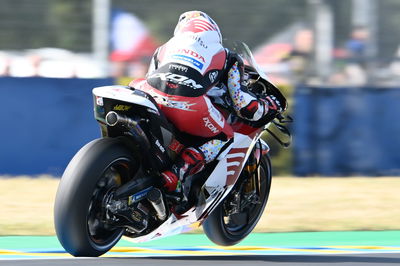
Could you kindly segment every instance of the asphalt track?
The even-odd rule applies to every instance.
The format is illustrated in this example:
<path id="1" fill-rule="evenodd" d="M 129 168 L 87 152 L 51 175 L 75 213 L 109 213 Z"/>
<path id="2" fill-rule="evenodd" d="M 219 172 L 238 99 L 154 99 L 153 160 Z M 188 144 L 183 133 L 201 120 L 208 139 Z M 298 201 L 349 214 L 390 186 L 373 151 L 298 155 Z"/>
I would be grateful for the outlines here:
<path id="1" fill-rule="evenodd" d="M 74 258 L 65 252 L 55 236 L 29 237 L 0 237 L 0 265 L 20 266 L 41 265 L 46 266 L 59 265 L 63 266 L 72 265 L 98 266 L 103 265 L 113 266 L 134 265 L 157 265 L 170 266 L 183 265 L 188 266 L 211 265 L 314 265 L 400 265 L 400 231 L 375 231 L 373 232 L 325 232 L 303 233 L 274 233 L 252 234 L 238 245 L 231 247 L 222 247 L 214 245 L 203 234 L 186 234 L 139 244 L 123 239 L 109 252 L 100 258 Z"/>

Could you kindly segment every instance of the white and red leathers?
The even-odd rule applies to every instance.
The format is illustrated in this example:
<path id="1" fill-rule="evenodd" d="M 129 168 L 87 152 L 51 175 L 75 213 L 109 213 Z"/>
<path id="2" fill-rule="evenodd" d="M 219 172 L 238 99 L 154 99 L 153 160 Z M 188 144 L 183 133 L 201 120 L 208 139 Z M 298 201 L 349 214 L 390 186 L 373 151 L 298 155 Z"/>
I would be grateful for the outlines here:
<path id="1" fill-rule="evenodd" d="M 167 190 L 174 191 L 180 178 L 181 182 L 186 176 L 195 174 L 202 170 L 205 164 L 214 160 L 225 145 L 233 135 L 233 130 L 226 120 L 226 116 L 214 106 L 208 94 L 212 94 L 211 89 L 220 84 L 226 86 L 234 110 L 239 117 L 252 121 L 257 121 L 266 115 L 272 108 L 275 112 L 279 107 L 272 99 L 260 99 L 248 92 L 243 83 L 243 63 L 240 57 L 226 49 L 222 45 L 222 38 L 217 24 L 205 13 L 198 11 L 190 11 L 181 15 L 173 37 L 166 43 L 157 49 L 153 57 L 146 79 L 132 81 L 130 85 L 136 88 L 143 90 L 152 95 L 167 118 L 179 131 L 206 139 L 201 145 L 184 149 L 172 168 L 162 173 Z"/>

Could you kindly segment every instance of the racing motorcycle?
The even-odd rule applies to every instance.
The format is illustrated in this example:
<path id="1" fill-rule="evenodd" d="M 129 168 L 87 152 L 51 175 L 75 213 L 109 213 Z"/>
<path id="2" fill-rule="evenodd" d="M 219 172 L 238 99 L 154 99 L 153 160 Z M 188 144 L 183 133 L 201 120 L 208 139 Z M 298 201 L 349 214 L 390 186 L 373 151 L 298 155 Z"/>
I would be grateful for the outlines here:
<path id="1" fill-rule="evenodd" d="M 177 154 L 177 145 L 189 145 L 186 138 L 181 136 L 166 119 L 151 96 L 143 91 L 127 86 L 104 86 L 93 89 L 95 117 L 101 128 L 102 137 L 91 141 L 79 150 L 69 163 L 60 181 L 56 196 L 54 210 L 55 231 L 60 242 L 67 252 L 75 256 L 99 256 L 110 250 L 122 236 L 130 238 L 135 242 L 142 242 L 185 232 L 201 226 L 209 239 L 219 245 L 234 245 L 251 233 L 264 211 L 270 191 L 272 175 L 268 144 L 261 137 L 266 130 L 277 138 L 276 134 L 269 130 L 269 125 L 276 125 L 285 135 L 291 135 L 282 124 L 288 121 L 283 114 L 257 122 L 250 122 L 233 117 L 230 122 L 234 131 L 234 136 L 230 144 L 214 162 L 208 164 L 204 170 L 188 179 L 182 186 L 193 207 L 181 214 L 174 213 L 174 207 L 181 203 L 180 198 L 172 193 L 165 193 L 161 183 L 160 172 L 172 164 Z M 233 49 L 242 56 L 246 64 L 245 71 L 247 85 L 253 93 L 273 95 L 279 100 L 286 111 L 287 103 L 285 98 L 260 70 L 247 46 L 242 42 Z M 287 147 L 289 142 L 280 142 Z"/>

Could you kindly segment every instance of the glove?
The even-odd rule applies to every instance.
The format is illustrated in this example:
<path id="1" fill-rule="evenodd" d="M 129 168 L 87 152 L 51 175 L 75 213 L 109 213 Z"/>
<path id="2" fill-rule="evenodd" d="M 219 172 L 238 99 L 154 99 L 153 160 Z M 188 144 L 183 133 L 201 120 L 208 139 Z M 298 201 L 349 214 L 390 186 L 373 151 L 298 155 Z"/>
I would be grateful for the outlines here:
<path id="1" fill-rule="evenodd" d="M 269 95 L 264 99 L 262 99 L 268 103 L 268 108 L 270 112 L 271 110 L 276 112 L 279 113 L 283 111 L 283 108 L 280 102 L 275 96 L 271 95 Z"/>

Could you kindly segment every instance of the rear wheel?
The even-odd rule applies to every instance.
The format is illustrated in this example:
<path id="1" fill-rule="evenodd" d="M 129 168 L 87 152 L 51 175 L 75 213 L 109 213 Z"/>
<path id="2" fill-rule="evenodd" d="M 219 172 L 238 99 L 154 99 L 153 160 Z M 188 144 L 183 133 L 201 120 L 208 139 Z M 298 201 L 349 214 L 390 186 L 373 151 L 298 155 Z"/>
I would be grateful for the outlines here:
<path id="1" fill-rule="evenodd" d="M 271 164 L 268 155 L 262 157 L 258 171 L 253 172 L 251 177 L 242 182 L 238 182 L 226 198 L 209 216 L 206 220 L 203 225 L 204 232 L 210 240 L 219 245 L 227 246 L 234 245 L 241 241 L 249 234 L 250 234 L 263 214 L 268 198 L 270 190 L 272 177 L 271 172 Z M 250 185 L 249 182 L 255 182 Z"/>
<path id="2" fill-rule="evenodd" d="M 55 200 L 54 215 L 55 227 L 58 239 L 67 252 L 75 256 L 100 256 L 112 248 L 120 239 L 124 231 L 122 227 L 114 227 L 104 222 L 105 218 L 104 211 L 105 203 L 111 192 L 129 180 L 138 168 L 137 160 L 133 156 L 131 151 L 126 148 L 121 139 L 107 138 L 92 141 L 83 147 L 74 157 L 69 164 L 64 173 L 60 182 Z"/>

